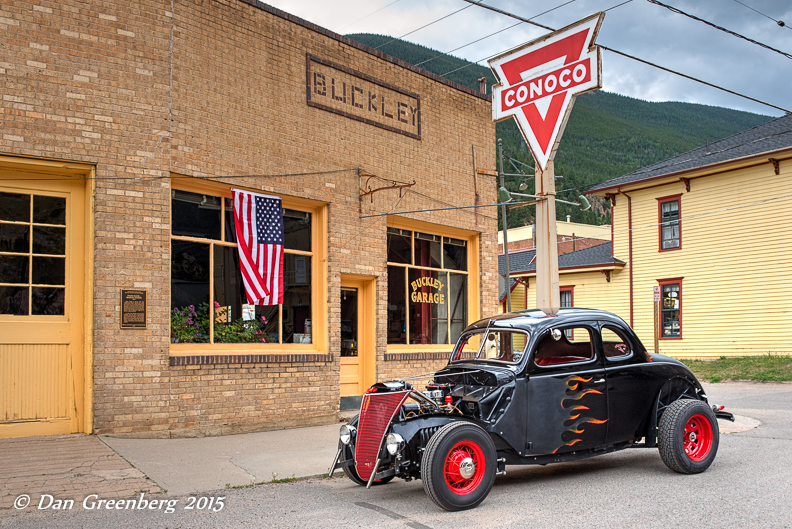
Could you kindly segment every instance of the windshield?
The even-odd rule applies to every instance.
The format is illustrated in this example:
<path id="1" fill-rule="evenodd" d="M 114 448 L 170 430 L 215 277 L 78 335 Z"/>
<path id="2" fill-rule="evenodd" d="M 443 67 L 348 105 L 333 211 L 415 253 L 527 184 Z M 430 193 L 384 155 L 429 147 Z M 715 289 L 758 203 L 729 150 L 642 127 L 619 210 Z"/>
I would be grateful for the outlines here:
<path id="1" fill-rule="evenodd" d="M 529 334 L 524 331 L 509 329 L 482 329 L 462 335 L 459 340 L 451 357 L 451 362 L 471 360 L 470 359 L 500 362 L 512 364 L 519 363 L 522 358 L 525 348 L 529 340 Z"/>

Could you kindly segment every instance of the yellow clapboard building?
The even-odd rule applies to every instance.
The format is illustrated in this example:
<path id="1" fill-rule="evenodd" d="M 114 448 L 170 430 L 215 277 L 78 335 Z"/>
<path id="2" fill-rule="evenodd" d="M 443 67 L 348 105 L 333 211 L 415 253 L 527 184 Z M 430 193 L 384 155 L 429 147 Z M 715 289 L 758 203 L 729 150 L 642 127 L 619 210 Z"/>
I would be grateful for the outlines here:
<path id="1" fill-rule="evenodd" d="M 562 306 L 597 308 L 614 312 L 631 324 L 647 349 L 654 350 L 655 308 L 657 312 L 658 352 L 683 359 L 792 353 L 792 257 L 787 229 L 792 223 L 792 116 L 786 116 L 599 185 L 587 193 L 611 199 L 612 243 L 559 256 L 559 280 Z M 512 273 L 512 310 L 535 306 L 534 274 L 525 262 L 533 251 L 509 254 Z M 614 261 L 607 263 L 606 245 Z M 660 301 L 654 302 L 657 288 Z M 501 302 L 505 292 L 501 287 Z"/>
<path id="2" fill-rule="evenodd" d="M 613 277 L 614 295 L 628 301 L 628 310 L 621 315 L 628 319 L 649 348 L 653 341 L 654 287 L 660 288 L 658 341 L 660 352 L 679 357 L 713 358 L 726 356 L 792 353 L 792 280 L 786 228 L 792 224 L 792 116 L 786 116 L 599 185 L 589 192 L 612 199 L 614 254 L 626 259 L 625 272 Z"/>

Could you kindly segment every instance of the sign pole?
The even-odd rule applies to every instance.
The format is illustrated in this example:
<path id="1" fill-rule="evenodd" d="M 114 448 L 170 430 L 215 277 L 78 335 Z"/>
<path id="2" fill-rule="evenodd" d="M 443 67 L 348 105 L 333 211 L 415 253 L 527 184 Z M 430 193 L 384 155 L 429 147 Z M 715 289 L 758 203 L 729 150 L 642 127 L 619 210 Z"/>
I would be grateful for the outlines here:
<path id="1" fill-rule="evenodd" d="M 654 286 L 654 353 L 659 355 L 659 317 L 660 291 L 660 286 Z"/>
<path id="2" fill-rule="evenodd" d="M 554 161 L 548 160 L 545 170 L 537 162 L 535 170 L 535 194 L 547 198 L 538 202 L 536 206 L 536 239 L 535 243 L 536 251 L 536 298 L 537 308 L 548 314 L 556 314 L 560 308 L 560 297 L 558 263 L 558 254 L 556 230 L 555 180 L 554 171 Z"/>
<path id="3" fill-rule="evenodd" d="M 594 43 L 605 13 L 599 12 L 559 30 L 507 51 L 489 60 L 489 65 L 498 81 L 492 88 L 493 120 L 498 121 L 514 118 L 536 162 L 535 180 L 537 200 L 535 243 L 536 251 L 536 307 L 549 315 L 556 314 L 560 308 L 555 195 L 555 181 L 553 161 L 575 97 L 580 94 L 601 88 L 601 51 Z M 508 267 L 507 263 L 507 294 L 508 290 Z"/>

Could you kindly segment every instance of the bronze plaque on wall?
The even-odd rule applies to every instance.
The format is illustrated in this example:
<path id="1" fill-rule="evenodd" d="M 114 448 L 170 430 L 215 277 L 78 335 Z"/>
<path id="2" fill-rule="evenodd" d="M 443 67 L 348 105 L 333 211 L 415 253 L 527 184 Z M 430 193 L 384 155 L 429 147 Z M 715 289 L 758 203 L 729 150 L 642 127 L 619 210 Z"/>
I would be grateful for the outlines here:
<path id="1" fill-rule="evenodd" d="M 308 105 L 328 111 L 381 128 L 421 140 L 421 123 L 420 96 L 361 73 L 318 57 L 306 55 L 306 96 Z"/>
<path id="2" fill-rule="evenodd" d="M 147 316 L 146 312 L 147 308 L 146 297 L 147 292 L 144 290 L 125 290 L 121 289 L 121 321 L 120 325 L 121 329 L 145 329 L 147 325 Z"/>

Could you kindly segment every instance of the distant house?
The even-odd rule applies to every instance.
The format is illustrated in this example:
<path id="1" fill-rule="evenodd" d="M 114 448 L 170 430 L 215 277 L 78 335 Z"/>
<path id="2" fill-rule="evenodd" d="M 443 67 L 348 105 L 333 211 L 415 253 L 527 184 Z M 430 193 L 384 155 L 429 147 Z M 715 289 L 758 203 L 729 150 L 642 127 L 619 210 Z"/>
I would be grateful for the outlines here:
<path id="1" fill-rule="evenodd" d="M 571 222 L 568 215 L 566 221 L 558 221 L 556 227 L 558 248 L 559 254 L 565 253 L 609 242 L 611 229 L 611 225 L 595 225 Z M 523 226 L 510 228 L 507 233 L 510 252 L 530 249 L 534 249 L 534 225 Z M 503 254 L 503 230 L 498 232 L 498 253 Z"/>
<path id="2" fill-rule="evenodd" d="M 619 313 L 622 307 L 608 286 L 612 280 L 625 266 L 625 262 L 612 256 L 612 243 L 606 243 L 559 255 L 559 281 L 562 307 L 578 307 L 597 308 Z M 511 307 L 513 312 L 535 307 L 535 284 L 536 278 L 535 249 L 509 253 L 510 267 Z M 502 312 L 506 312 L 505 262 L 504 255 L 499 255 L 499 269 L 501 276 L 499 292 Z"/>
<path id="3" fill-rule="evenodd" d="M 792 245 L 789 232 L 792 225 L 792 115 L 786 116 L 598 185 L 587 192 L 610 199 L 612 206 L 612 252 L 625 262 L 623 269 L 614 274 L 598 299 L 599 307 L 614 311 L 631 323 L 647 348 L 653 348 L 654 287 L 660 287 L 659 351 L 678 357 L 718 357 L 724 355 L 757 355 L 771 353 L 792 354 Z M 582 306 L 582 289 L 575 287 L 575 305 Z M 562 273 L 562 286 L 568 276 Z"/>

